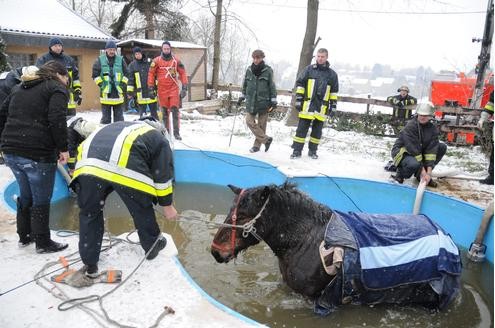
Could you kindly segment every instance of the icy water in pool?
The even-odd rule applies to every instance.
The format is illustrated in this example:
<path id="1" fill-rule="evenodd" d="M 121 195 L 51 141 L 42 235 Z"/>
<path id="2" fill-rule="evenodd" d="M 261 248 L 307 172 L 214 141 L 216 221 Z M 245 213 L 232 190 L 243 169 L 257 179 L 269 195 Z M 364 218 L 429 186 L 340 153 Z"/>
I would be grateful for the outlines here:
<path id="1" fill-rule="evenodd" d="M 463 249 L 463 283 L 460 297 L 443 312 L 432 312 L 416 305 L 403 307 L 392 305 L 372 306 L 345 305 L 328 317 L 319 317 L 313 314 L 311 302 L 290 290 L 283 282 L 279 271 L 277 259 L 265 243 L 261 243 L 240 254 L 236 260 L 227 264 L 218 264 L 210 253 L 210 245 L 217 228 L 208 228 L 203 222 L 170 222 L 157 213 L 157 219 L 162 231 L 171 234 L 178 248 L 180 261 L 191 276 L 206 292 L 221 303 L 254 320 L 271 327 L 297 327 L 301 328 L 338 327 L 478 327 L 493 327 L 493 266 L 487 263 L 475 264 L 465 259 Z M 227 187 L 201 184 L 179 184 L 175 187 L 174 200 L 178 212 L 187 217 L 199 217 L 217 222 L 223 222 L 233 201 L 233 194 Z M 115 236 L 135 229 L 132 220 L 127 210 L 116 194 L 112 192 L 105 206 L 106 229 Z M 51 227 L 56 230 L 63 229 L 78 230 L 78 209 L 76 200 L 72 198 L 52 205 L 51 212 Z M 157 207 L 159 214 L 161 209 Z"/>

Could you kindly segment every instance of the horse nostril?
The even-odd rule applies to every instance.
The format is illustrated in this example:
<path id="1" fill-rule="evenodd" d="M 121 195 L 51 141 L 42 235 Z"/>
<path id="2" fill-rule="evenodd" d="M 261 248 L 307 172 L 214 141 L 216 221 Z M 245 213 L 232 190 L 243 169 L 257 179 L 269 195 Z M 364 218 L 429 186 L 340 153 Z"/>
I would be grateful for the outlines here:
<path id="1" fill-rule="evenodd" d="M 225 262 L 225 261 L 221 255 L 220 256 L 220 252 L 212 248 L 211 251 L 211 253 L 215 259 L 218 263 L 222 263 Z"/>

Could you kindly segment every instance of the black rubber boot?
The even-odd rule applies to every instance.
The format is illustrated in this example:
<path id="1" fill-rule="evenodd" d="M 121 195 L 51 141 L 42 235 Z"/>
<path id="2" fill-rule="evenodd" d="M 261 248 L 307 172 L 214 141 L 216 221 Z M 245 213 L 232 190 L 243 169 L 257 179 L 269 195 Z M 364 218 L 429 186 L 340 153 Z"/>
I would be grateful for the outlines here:
<path id="1" fill-rule="evenodd" d="M 16 218 L 17 228 L 17 232 L 19 236 L 19 244 L 18 242 L 19 247 L 25 247 L 29 245 L 33 241 L 31 237 L 31 207 L 20 203 L 20 198 L 17 198 L 17 213 Z"/>
<path id="2" fill-rule="evenodd" d="M 164 249 L 167 243 L 167 241 L 165 237 L 161 236 L 159 236 L 157 241 L 155 242 L 154 247 L 150 250 L 147 251 L 148 255 L 146 257 L 147 260 L 151 260 L 155 258 L 162 249 Z"/>
<path id="3" fill-rule="evenodd" d="M 179 109 L 175 107 L 172 107 L 173 128 L 174 130 L 174 138 L 177 140 L 182 140 L 181 136 L 180 135 L 180 126 L 179 113 Z"/>
<path id="4" fill-rule="evenodd" d="M 273 138 L 272 137 L 268 137 L 268 138 L 265 144 L 265 152 L 267 152 L 268 151 L 270 147 L 272 142 L 273 142 Z"/>
<path id="5" fill-rule="evenodd" d="M 479 181 L 481 184 L 494 185 L 494 176 L 492 175 L 490 175 L 484 179 Z"/>
<path id="6" fill-rule="evenodd" d="M 60 251 L 66 249 L 69 245 L 65 243 L 59 243 L 54 241 L 50 239 L 49 219 L 49 215 L 50 205 L 44 205 L 42 206 L 36 206 L 32 207 L 31 212 L 31 230 L 35 240 L 36 248 L 36 253 L 51 253 Z"/>
<path id="7" fill-rule="evenodd" d="M 316 150 L 309 150 L 308 152 L 308 156 L 313 159 L 318 159 L 318 154 L 317 156 Z"/>
<path id="8" fill-rule="evenodd" d="M 290 157 L 292 159 L 300 158 L 301 156 L 302 155 L 300 150 L 294 150 Z"/>
<path id="9" fill-rule="evenodd" d="M 91 264 L 93 265 L 85 265 L 84 270 L 86 276 L 90 278 L 97 278 L 99 274 L 98 271 L 98 266 L 95 264 Z"/>
<path id="10" fill-rule="evenodd" d="M 162 107 L 161 109 L 162 113 L 162 117 L 163 123 L 168 133 L 170 133 L 170 127 L 169 116 L 168 109 L 166 107 Z"/>

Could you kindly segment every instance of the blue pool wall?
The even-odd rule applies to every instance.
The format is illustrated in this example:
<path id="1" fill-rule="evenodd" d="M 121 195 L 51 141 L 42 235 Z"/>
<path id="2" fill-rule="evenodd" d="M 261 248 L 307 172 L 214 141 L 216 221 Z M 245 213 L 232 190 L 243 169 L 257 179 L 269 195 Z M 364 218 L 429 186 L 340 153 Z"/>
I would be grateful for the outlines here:
<path id="1" fill-rule="evenodd" d="M 287 181 L 297 184 L 298 188 L 309 194 L 316 200 L 334 209 L 345 211 L 376 213 L 411 213 L 413 208 L 416 194 L 416 189 L 406 186 L 367 180 L 348 178 L 319 176 L 305 177 L 288 177 L 275 166 L 249 158 L 221 152 L 185 150 L 174 150 L 175 176 L 177 182 L 213 184 L 225 186 L 231 184 L 244 188 L 267 184 L 281 184 Z M 420 213 L 425 214 L 443 227 L 453 238 L 458 245 L 468 249 L 475 237 L 483 214 L 483 209 L 469 203 L 446 196 L 427 191 L 425 191 Z M 66 184 L 61 175 L 57 174 L 52 203 L 69 196 L 69 192 Z M 492 219 L 483 242 L 487 245 L 486 258 L 493 264 L 494 246 Z M 18 187 L 15 182 L 8 185 L 4 191 L 3 199 L 11 209 L 15 209 L 14 195 L 18 194 Z"/>

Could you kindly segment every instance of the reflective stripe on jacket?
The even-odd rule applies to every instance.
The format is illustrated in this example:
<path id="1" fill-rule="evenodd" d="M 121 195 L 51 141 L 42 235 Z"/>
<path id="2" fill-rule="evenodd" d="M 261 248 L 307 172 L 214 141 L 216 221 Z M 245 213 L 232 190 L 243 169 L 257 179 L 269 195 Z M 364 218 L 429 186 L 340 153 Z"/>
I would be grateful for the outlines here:
<path id="1" fill-rule="evenodd" d="M 65 55 L 64 53 L 58 54 L 49 51 L 49 52 L 38 58 L 36 62 L 36 66 L 40 67 L 49 61 L 54 60 L 60 63 L 65 66 L 69 74 L 69 78 L 68 89 L 69 95 L 68 108 L 72 109 L 76 108 L 76 103 L 74 100 L 74 91 L 81 88 L 81 84 L 79 80 L 79 73 L 78 68 L 74 60 L 71 56 Z"/>
<path id="2" fill-rule="evenodd" d="M 302 110 L 299 113 L 299 118 L 306 119 L 317 119 L 324 122 L 326 120 L 330 103 L 337 103 L 337 94 L 339 90 L 338 76 L 336 72 L 329 67 L 328 61 L 326 64 L 322 65 L 315 64 L 307 66 L 296 80 L 296 94 L 303 98 Z"/>
<path id="3" fill-rule="evenodd" d="M 80 175 L 90 175 L 149 194 L 157 198 L 160 205 L 165 206 L 172 204 L 173 185 L 172 187 L 173 169 L 172 153 L 168 141 L 160 132 L 144 122 L 127 122 L 121 121 L 106 126 L 91 135 L 80 145 L 78 150 L 76 168 L 74 172 L 73 181 Z"/>
<path id="4" fill-rule="evenodd" d="M 109 62 L 107 55 L 105 54 L 99 56 L 93 68 L 93 76 L 95 83 L 100 87 L 100 103 L 108 105 L 116 105 L 124 103 L 124 90 L 121 84 L 127 84 L 128 79 L 124 74 L 126 69 L 123 57 L 119 55 L 115 55 L 113 62 L 113 64 Z"/>
<path id="5" fill-rule="evenodd" d="M 439 142 L 439 132 L 437 127 L 430 121 L 425 124 L 420 124 L 416 115 L 407 123 L 403 130 L 401 130 L 397 139 L 392 148 L 391 154 L 394 161 L 394 165 L 398 166 L 405 153 L 415 157 L 418 162 L 422 162 L 425 167 L 433 167 L 436 160 Z"/>
<path id="6" fill-rule="evenodd" d="M 147 81 L 150 64 L 143 55 L 143 58 L 140 60 L 134 60 L 129 64 L 128 69 L 128 81 L 127 92 L 136 92 L 136 99 L 137 103 L 142 105 L 147 104 L 156 103 L 157 101 L 156 97 L 150 99 L 147 85 Z"/>

